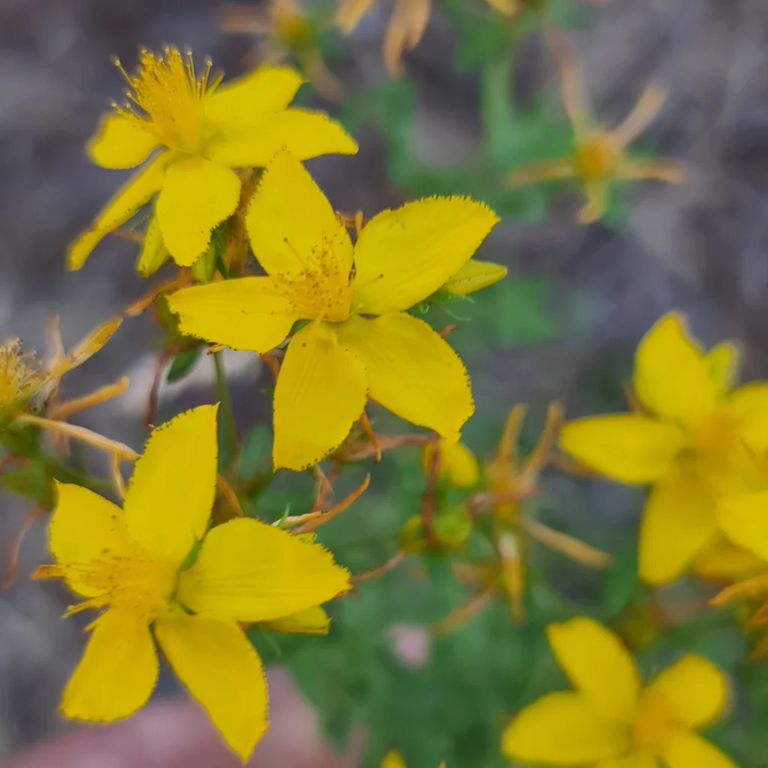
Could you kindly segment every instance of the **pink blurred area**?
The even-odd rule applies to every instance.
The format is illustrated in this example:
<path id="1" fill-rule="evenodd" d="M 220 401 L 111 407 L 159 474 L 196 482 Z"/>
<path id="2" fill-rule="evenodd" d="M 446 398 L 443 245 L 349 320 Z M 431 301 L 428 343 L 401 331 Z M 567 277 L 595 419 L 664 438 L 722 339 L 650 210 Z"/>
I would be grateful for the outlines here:
<path id="1" fill-rule="evenodd" d="M 190 699 L 179 697 L 150 704 L 128 720 L 108 725 L 69 725 L 59 734 L 5 764 L 4 768 L 146 768 L 237 768 L 243 764 L 229 751 L 201 708 Z M 343 753 L 336 753 L 321 735 L 315 712 L 297 690 L 290 675 L 282 669 L 272 669 L 268 674 L 270 701 L 270 728 L 256 748 L 248 765 L 252 768 L 266 768 L 278 765 L 282 768 L 351 768 L 359 763 L 363 745 L 362 731 L 352 731 Z"/>

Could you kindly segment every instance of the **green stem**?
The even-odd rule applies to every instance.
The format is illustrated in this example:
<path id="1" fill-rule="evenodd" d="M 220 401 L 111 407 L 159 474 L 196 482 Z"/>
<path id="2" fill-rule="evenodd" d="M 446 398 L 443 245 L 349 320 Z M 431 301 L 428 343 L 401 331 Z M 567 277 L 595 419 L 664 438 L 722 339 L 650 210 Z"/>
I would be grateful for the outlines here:
<path id="1" fill-rule="evenodd" d="M 230 463 L 237 456 L 239 449 L 239 443 L 238 432 L 226 379 L 226 374 L 219 351 L 212 355 L 214 363 L 216 382 L 216 391 L 223 417 L 223 426 L 227 459 L 226 464 Z"/>
<path id="2" fill-rule="evenodd" d="M 514 56 L 513 50 L 495 60 L 486 63 L 482 70 L 480 94 L 481 108 L 481 119 L 488 156 L 492 162 L 496 163 L 508 153 L 506 151 L 514 131 L 515 114 L 511 98 Z"/>

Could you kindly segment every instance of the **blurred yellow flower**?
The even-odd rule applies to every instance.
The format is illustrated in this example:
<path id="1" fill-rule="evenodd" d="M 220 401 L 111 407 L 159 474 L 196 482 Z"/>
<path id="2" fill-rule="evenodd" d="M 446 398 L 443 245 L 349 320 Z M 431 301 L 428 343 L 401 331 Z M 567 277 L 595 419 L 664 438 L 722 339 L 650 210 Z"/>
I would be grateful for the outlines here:
<path id="1" fill-rule="evenodd" d="M 433 293 L 470 258 L 498 219 L 484 204 L 460 197 L 423 199 L 377 215 L 362 230 L 354 246 L 324 195 L 301 164 L 288 152 L 279 152 L 266 169 L 246 216 L 252 249 L 268 276 L 247 277 L 184 289 L 168 297 L 169 306 L 179 317 L 181 331 L 217 344 L 264 353 L 282 343 L 297 321 L 310 320 L 292 334 L 277 381 L 274 399 L 274 466 L 300 470 L 317 463 L 341 444 L 363 412 L 368 396 L 404 419 L 454 440 L 473 409 L 469 378 L 461 360 L 433 329 L 405 311 Z"/>
<path id="2" fill-rule="evenodd" d="M 10 339 L 0 345 L 0 426 L 29 424 L 47 430 L 60 439 L 76 438 L 115 455 L 130 459 L 136 457 L 131 449 L 83 427 L 67 424 L 66 419 L 75 414 L 123 392 L 128 386 L 128 379 L 124 377 L 85 396 L 61 402 L 58 396 L 59 384 L 63 375 L 86 361 L 109 341 L 122 323 L 122 318 L 114 317 L 105 321 L 65 353 L 58 330 L 58 318 L 53 318 L 51 333 L 53 348 L 50 358 L 45 364 L 38 362 L 33 353 L 23 352 L 20 339 Z"/>
<path id="3" fill-rule="evenodd" d="M 480 475 L 479 465 L 476 458 L 470 449 L 460 442 L 453 442 L 441 438 L 438 442 L 425 445 L 422 450 L 422 468 L 425 474 L 429 473 L 431 461 L 437 461 L 438 474 L 445 477 L 453 487 L 460 488 L 472 487 L 478 483 Z"/>
<path id="4" fill-rule="evenodd" d="M 380 764 L 380 768 L 406 768 L 406 765 L 399 751 L 395 749 L 391 750 L 385 755 Z M 439 768 L 445 768 L 445 763 L 441 763 Z"/>
<path id="5" fill-rule="evenodd" d="M 635 660 L 614 633 L 589 618 L 578 617 L 561 624 L 551 624 L 547 629 L 549 641 L 556 659 L 576 691 L 549 693 L 523 709 L 504 731 L 501 750 L 508 759 L 527 764 L 608 768 L 657 768 L 659 759 L 669 768 L 736 768 L 735 763 L 715 746 L 698 735 L 697 730 L 720 720 L 728 707 L 728 680 L 724 673 L 708 660 L 696 654 L 687 654 L 643 686 Z"/>
<path id="6" fill-rule="evenodd" d="M 426 30 L 432 7 L 432 0 L 396 0 L 385 34 L 383 48 L 383 57 L 387 71 L 392 75 L 400 75 L 403 65 L 402 58 L 404 52 L 412 50 L 418 45 Z M 350 34 L 357 26 L 361 19 L 375 4 L 378 0 L 340 0 L 335 22 L 344 34 Z M 517 0 L 487 0 L 488 4 L 497 10 L 508 15 L 513 13 L 517 5 Z"/>
<path id="7" fill-rule="evenodd" d="M 650 85 L 643 93 L 634 108 L 621 124 L 613 129 L 606 129 L 594 120 L 586 100 L 581 70 L 567 51 L 560 38 L 552 35 L 555 49 L 560 60 L 562 93 L 565 110 L 572 126 L 574 143 L 573 154 L 568 157 L 540 162 L 514 171 L 508 177 L 509 186 L 518 186 L 538 181 L 576 178 L 583 186 L 588 201 L 578 214 L 579 224 L 594 223 L 605 214 L 608 207 L 610 186 L 612 182 L 644 179 L 656 179 L 669 182 L 683 182 L 683 173 L 681 164 L 670 160 L 639 160 L 627 156 L 627 148 L 651 122 L 666 100 L 666 90 L 657 84 Z"/>
<path id="8" fill-rule="evenodd" d="M 267 690 L 260 660 L 239 622 L 270 622 L 306 612 L 350 588 L 348 572 L 334 564 L 331 554 L 318 545 L 304 543 L 287 532 L 251 518 L 235 518 L 208 531 L 217 478 L 216 406 L 201 406 L 154 430 L 136 466 L 122 509 L 82 486 L 58 484 L 58 502 L 50 524 L 50 548 L 57 564 L 38 568 L 35 578 L 61 577 L 84 601 L 69 608 L 65 616 L 89 608 L 106 609 L 90 626 L 92 633 L 83 656 L 64 691 L 61 706 L 67 717 L 106 722 L 129 716 L 146 703 L 156 683 L 159 668 L 155 640 L 179 678 L 207 712 L 227 743 L 245 761 L 267 726 Z"/>
<path id="9" fill-rule="evenodd" d="M 130 88 L 126 106 L 114 105 L 113 111 L 105 115 L 87 147 L 91 160 L 105 168 L 131 168 L 151 159 L 113 197 L 69 249 L 68 262 L 70 269 L 79 269 L 102 237 L 125 222 L 158 192 L 154 212 L 161 241 L 179 266 L 190 266 L 207 250 L 213 229 L 235 212 L 240 198 L 241 180 L 232 169 L 264 166 L 279 148 L 286 147 L 302 160 L 326 153 L 354 154 L 358 147 L 339 125 L 322 113 L 288 107 L 303 79 L 299 73 L 288 67 L 263 67 L 222 86 L 221 75 L 211 78 L 209 61 L 198 78 L 190 54 L 183 57 L 176 48 L 168 47 L 160 57 L 144 49 L 137 74 L 131 77 L 121 68 Z"/>
<path id="10" fill-rule="evenodd" d="M 560 437 L 560 447 L 583 464 L 605 476 L 627 484 L 654 484 L 644 509 L 640 535 L 639 570 L 641 578 L 654 585 L 674 580 L 690 566 L 691 560 L 719 537 L 716 499 L 720 495 L 749 487 L 760 480 L 755 456 L 768 450 L 768 382 L 755 382 L 731 389 L 738 362 L 738 351 L 732 343 L 720 343 L 706 353 L 690 336 L 683 317 L 675 311 L 662 317 L 641 340 L 635 356 L 634 393 L 642 412 L 581 418 L 563 425 Z M 730 536 L 734 535 L 722 515 L 719 522 Z"/>
<path id="11" fill-rule="evenodd" d="M 295 58 L 304 74 L 318 93 L 330 101 L 339 102 L 343 97 L 341 84 L 325 63 L 318 44 L 318 30 L 300 0 L 269 0 L 261 6 L 232 3 L 226 3 L 219 9 L 218 24 L 224 32 L 256 35 L 262 38 L 255 52 L 257 61 L 272 64 Z"/>

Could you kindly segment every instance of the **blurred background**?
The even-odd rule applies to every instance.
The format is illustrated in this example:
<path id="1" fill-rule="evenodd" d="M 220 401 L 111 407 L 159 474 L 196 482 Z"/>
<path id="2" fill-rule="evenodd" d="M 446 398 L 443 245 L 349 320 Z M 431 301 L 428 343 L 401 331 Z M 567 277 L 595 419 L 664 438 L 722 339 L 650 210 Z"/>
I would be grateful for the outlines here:
<path id="1" fill-rule="evenodd" d="M 687 312 L 694 333 L 707 345 L 732 336 L 744 345 L 744 379 L 768 375 L 768 8 L 762 0 L 608 0 L 598 5 L 579 0 L 533 4 L 519 24 L 503 21 L 480 0 L 437 0 L 424 40 L 405 58 L 404 76 L 392 80 L 381 62 L 381 38 L 391 6 L 382 0 L 348 39 L 323 29 L 312 38 L 344 91 L 340 103 L 330 103 L 305 86 L 299 100 L 341 118 L 361 143 L 357 157 L 323 157 L 308 164 L 337 210 L 374 212 L 428 194 L 466 193 L 485 200 L 504 216 L 478 255 L 509 266 L 509 278 L 467 302 L 435 309 L 429 319 L 438 326 L 459 322 L 451 338 L 472 374 L 477 413 L 465 428 L 465 442 L 482 458 L 491 456 L 507 409 L 519 401 L 531 407 L 522 444 L 532 447 L 549 400 L 562 400 L 569 416 L 624 408 L 622 385 L 630 376 L 635 343 L 657 318 L 673 307 Z M 272 730 L 254 754 L 253 766 L 374 766 L 389 746 L 400 746 L 410 766 L 502 766 L 497 737 L 505 717 L 555 683 L 541 627 L 561 610 L 598 604 L 617 617 L 633 592 L 635 528 L 643 494 L 604 482 L 575 480 L 552 469 L 538 504 L 548 521 L 618 556 L 621 567 L 600 576 L 548 554 L 535 561 L 551 586 L 533 595 L 530 622 L 516 627 L 503 600 L 453 634 L 432 642 L 424 626 L 460 603 L 461 589 L 439 563 L 403 567 L 332 608 L 335 625 L 330 637 L 280 641 L 261 650 L 272 671 Z M 109 56 L 117 54 L 130 70 L 139 46 L 186 45 L 232 77 L 248 69 L 264 49 L 255 35 L 221 31 L 220 18 L 249 19 L 249 10 L 198 0 L 1 0 L 0 5 L 0 337 L 20 336 L 29 349 L 45 350 L 45 318 L 58 312 L 67 346 L 147 289 L 133 270 L 137 246 L 108 237 L 78 274 L 64 271 L 64 249 L 121 182 L 122 172 L 99 169 L 82 150 L 100 115 L 125 87 Z M 638 182 L 621 191 L 605 222 L 578 226 L 579 191 L 560 183 L 507 192 L 502 183 L 505 172 L 567 148 L 569 130 L 560 105 L 557 67 L 540 33 L 542 19 L 565 29 L 584 73 L 595 113 L 609 126 L 624 118 L 650 80 L 669 86 L 669 101 L 637 145 L 650 154 L 679 159 L 686 165 L 687 183 Z M 57 715 L 58 696 L 81 651 L 83 622 L 59 620 L 69 596 L 54 585 L 29 582 L 27 575 L 47 557 L 44 521 L 25 539 L 17 585 L 0 596 L 0 760 L 12 761 L 70 726 Z M 398 528 L 417 510 L 423 483 L 415 450 L 388 457 L 377 471 L 371 491 L 322 535 L 353 571 L 369 568 L 393 555 Z M 64 379 L 64 394 L 74 396 L 128 374 L 133 384 L 125 396 L 87 412 L 79 422 L 138 448 L 143 440 L 141 420 L 154 363 L 156 330 L 149 316 L 128 322 L 100 354 Z M 753 688 L 718 740 L 746 768 L 768 765 L 758 723 L 766 676 L 756 667 L 743 674 Z M 269 381 L 251 355 L 227 357 L 238 419 L 245 429 L 269 422 Z M 661 649 L 698 647 L 739 675 L 745 642 L 734 626 L 695 628 Z M 163 388 L 163 417 L 212 398 L 210 373 L 203 364 L 182 384 Z M 282 479 L 256 506 L 265 516 L 311 503 L 311 477 Z M 0 542 L 11 538 L 30 506 L 8 493 L 0 493 Z M 33 765 L 126 766 L 107 745 L 97 747 L 92 764 L 45 756 Z M 234 766 L 237 760 L 215 751 L 157 765 Z M 250 433 L 254 461 L 264 460 L 264 431 Z M 328 18 L 328 3 L 306 1 L 309 19 Z M 168 674 L 156 694 L 163 703 L 178 691 Z M 380 427 L 403 429 L 396 421 L 378 413 Z M 350 488 L 363 473 L 350 472 Z"/>

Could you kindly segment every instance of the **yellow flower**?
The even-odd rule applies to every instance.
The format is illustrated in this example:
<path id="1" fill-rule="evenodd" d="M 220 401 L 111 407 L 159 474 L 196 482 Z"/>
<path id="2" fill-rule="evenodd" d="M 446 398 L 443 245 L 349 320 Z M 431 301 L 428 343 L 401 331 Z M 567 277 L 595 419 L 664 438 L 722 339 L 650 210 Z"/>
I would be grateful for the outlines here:
<path id="1" fill-rule="evenodd" d="M 698 735 L 696 730 L 720 720 L 728 706 L 728 681 L 723 672 L 708 660 L 696 654 L 687 654 L 643 686 L 635 660 L 615 634 L 588 618 L 578 617 L 561 624 L 552 624 L 547 628 L 550 645 L 559 664 L 576 690 L 547 694 L 522 710 L 503 733 L 502 752 L 510 759 L 524 764 L 605 768 L 658 768 L 660 759 L 668 768 L 737 768 L 732 760 L 715 746 Z"/>
<path id="2" fill-rule="evenodd" d="M 599 416 L 580 419 L 563 425 L 560 438 L 561 448 L 586 466 L 614 480 L 628 484 L 654 484 L 644 509 L 640 535 L 639 570 L 642 579 L 655 585 L 671 581 L 684 572 L 693 558 L 718 536 L 716 497 L 758 481 L 754 455 L 768 450 L 768 382 L 754 382 L 732 390 L 732 379 L 738 363 L 738 351 L 732 343 L 720 343 L 707 353 L 689 336 L 683 317 L 674 311 L 661 318 L 640 342 L 635 356 L 634 394 L 645 412 Z M 723 519 L 720 524 L 733 536 Z"/>
<path id="3" fill-rule="evenodd" d="M 460 488 L 473 487 L 479 480 L 479 468 L 477 460 L 471 450 L 461 443 L 442 439 L 438 442 L 426 444 L 422 450 L 422 468 L 425 474 L 429 473 L 430 466 L 436 451 L 439 454 L 437 458 L 439 474 L 447 478 L 452 487 Z"/>
<path id="4" fill-rule="evenodd" d="M 137 210 L 159 192 L 154 209 L 158 228 L 156 234 L 179 266 L 190 266 L 207 250 L 213 229 L 237 210 L 242 182 L 232 169 L 262 166 L 282 147 L 287 147 L 301 160 L 327 153 L 353 154 L 358 150 L 354 140 L 324 114 L 288 106 L 302 82 L 300 74 L 288 67 L 264 67 L 222 86 L 220 76 L 209 78 L 210 62 L 197 78 L 190 53 L 184 59 L 177 49 L 168 47 L 162 57 L 144 49 L 138 71 L 133 77 L 123 72 L 130 87 L 128 103 L 105 115 L 86 149 L 94 163 L 107 168 L 131 168 L 151 159 L 118 191 L 69 249 L 68 267 L 78 270 L 103 236 L 129 219 Z"/>
<path id="5" fill-rule="evenodd" d="M 219 12 L 219 27 L 225 32 L 257 35 L 263 37 L 256 51 L 258 61 L 276 63 L 292 58 L 297 60 L 302 71 L 318 93 L 330 101 L 339 102 L 343 97 L 341 83 L 327 67 L 318 44 L 318 35 L 316 27 L 308 16 L 300 0 L 268 0 L 263 6 L 257 7 L 251 5 L 225 4 Z"/>
<path id="6" fill-rule="evenodd" d="M 512 172 L 508 178 L 509 186 L 517 186 L 537 181 L 574 178 L 581 181 L 588 201 L 578 214 L 579 224 L 594 223 L 606 213 L 611 182 L 651 179 L 673 182 L 683 182 L 682 168 L 679 163 L 667 160 L 637 160 L 627 156 L 627 148 L 649 124 L 661 108 L 666 98 L 666 90 L 654 83 L 644 91 L 634 108 L 624 121 L 615 129 L 606 129 L 594 120 L 587 104 L 581 70 L 571 58 L 558 38 L 553 38 L 560 60 L 563 103 L 573 131 L 574 149 L 572 156 L 541 162 Z"/>
<path id="7" fill-rule="evenodd" d="M 59 383 L 64 374 L 83 363 L 104 346 L 122 324 L 122 317 L 112 317 L 81 339 L 70 351 L 65 353 L 58 330 L 58 319 L 54 318 L 52 328 L 53 352 L 46 364 L 38 363 L 33 353 L 24 353 L 19 339 L 6 340 L 0 347 L 0 427 L 28 424 L 53 432 L 59 439 L 76 438 L 115 455 L 130 459 L 134 457 L 133 451 L 126 446 L 82 427 L 66 423 L 66 418 L 123 392 L 128 386 L 128 379 L 124 377 L 85 396 L 61 402 L 58 395 Z"/>
<path id="8" fill-rule="evenodd" d="M 431 12 L 432 0 L 396 0 L 385 34 L 383 46 L 383 58 L 387 71 L 392 75 L 400 75 L 403 67 L 402 57 L 404 52 L 412 50 L 416 47 L 425 33 Z M 355 29 L 363 16 L 374 6 L 377 0 L 340 0 L 335 20 L 336 25 L 347 35 Z M 507 15 L 511 15 L 516 9 L 518 0 L 486 0 L 490 6 Z"/>
<path id="9" fill-rule="evenodd" d="M 83 487 L 61 484 L 50 528 L 50 548 L 57 565 L 40 567 L 34 576 L 62 578 L 84 601 L 70 608 L 66 615 L 88 608 L 106 609 L 90 626 L 92 632 L 83 656 L 64 691 L 61 708 L 71 718 L 106 722 L 129 716 L 148 700 L 159 674 L 155 640 L 178 677 L 201 704 L 230 747 L 245 761 L 267 726 L 267 691 L 260 660 L 238 623 L 274 621 L 307 611 L 349 589 L 348 571 L 334 564 L 331 554 L 318 545 L 304 543 L 287 532 L 249 518 L 237 518 L 207 531 L 214 499 L 217 471 L 216 406 L 201 406 L 154 430 L 136 466 L 122 509 Z"/>
<path id="10" fill-rule="evenodd" d="M 299 319 L 312 321 L 292 334 L 277 381 L 274 399 L 274 466 L 299 470 L 317 463 L 341 444 L 363 412 L 368 396 L 404 419 L 454 440 L 474 409 L 468 375 L 458 355 L 425 322 L 404 312 L 433 293 L 469 259 L 498 219 L 484 204 L 457 197 L 424 199 L 375 216 L 363 229 L 354 246 L 327 200 L 302 165 L 289 152 L 280 152 L 266 169 L 246 217 L 252 248 L 268 276 L 240 278 L 184 289 L 168 297 L 169 307 L 179 316 L 181 332 L 218 344 L 265 353 L 283 341 Z"/>

